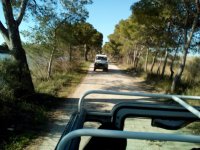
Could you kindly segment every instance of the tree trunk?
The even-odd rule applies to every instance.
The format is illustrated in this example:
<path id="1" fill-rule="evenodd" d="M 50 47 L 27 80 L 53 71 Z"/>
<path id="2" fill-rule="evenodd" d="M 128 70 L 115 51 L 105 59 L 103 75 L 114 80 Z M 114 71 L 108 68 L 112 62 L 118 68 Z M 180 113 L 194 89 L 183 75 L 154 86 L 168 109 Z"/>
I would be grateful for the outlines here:
<path id="1" fill-rule="evenodd" d="M 174 92 L 176 88 L 176 85 L 180 83 L 181 77 L 184 70 L 185 65 L 188 51 L 189 50 L 184 48 L 184 53 L 181 64 L 180 65 L 179 69 L 177 73 L 174 78 L 173 83 L 172 81 L 171 92 Z"/>
<path id="2" fill-rule="evenodd" d="M 19 90 L 18 93 L 15 93 L 19 96 L 23 96 L 24 94 L 30 93 L 34 93 L 34 86 L 32 80 L 31 75 L 28 64 L 26 56 L 25 51 L 22 46 L 21 43 L 21 41 L 19 33 L 18 26 L 15 26 L 15 28 L 13 24 L 13 28 L 12 28 L 9 33 L 10 39 L 9 48 L 12 54 L 17 62 L 18 68 L 17 66 L 16 70 L 18 69 L 19 70 L 18 79 L 19 79 L 18 82 L 22 85 L 21 89 L 17 89 Z M 23 92 L 25 93 L 20 93 Z M 26 90 L 26 93 L 25 92 Z"/>
<path id="3" fill-rule="evenodd" d="M 72 48 L 70 43 L 69 45 L 69 60 L 71 63 L 72 59 Z"/>
<path id="4" fill-rule="evenodd" d="M 131 64 L 132 55 L 131 52 L 128 51 L 126 58 L 127 56 L 127 63 L 128 65 Z"/>
<path id="5" fill-rule="evenodd" d="M 151 75 L 153 73 L 153 69 L 156 61 L 156 59 L 158 52 L 156 52 L 153 58 L 153 59 L 150 71 Z"/>
<path id="6" fill-rule="evenodd" d="M 147 50 L 145 62 L 145 72 L 147 72 L 148 59 L 149 53 L 149 48 L 147 48 Z"/>
<path id="7" fill-rule="evenodd" d="M 125 56 L 124 58 L 126 59 L 126 64 L 130 63 L 129 62 L 129 56 Z"/>
<path id="8" fill-rule="evenodd" d="M 85 61 L 88 61 L 88 53 L 89 49 L 87 44 L 85 44 L 84 47 L 84 55 Z"/>
<path id="9" fill-rule="evenodd" d="M 176 59 L 176 55 L 178 50 L 178 46 L 175 51 L 175 53 L 172 59 L 170 66 L 170 80 L 172 80 L 174 73 L 173 67 L 175 59 Z"/>
<path id="10" fill-rule="evenodd" d="M 25 53 L 25 51 L 21 46 L 19 47 L 15 45 L 15 46 L 16 47 L 11 50 L 16 52 L 15 53 L 14 57 L 17 62 L 18 66 L 15 70 L 19 69 L 18 82 L 22 85 L 21 89 L 17 89 L 20 91 L 16 91 L 21 93 L 16 93 L 19 97 L 25 95 L 29 93 L 34 93 L 34 86 L 33 84 L 31 75 L 27 61 Z M 17 76 L 16 73 L 15 76 Z"/>
<path id="11" fill-rule="evenodd" d="M 16 72 L 20 72 L 13 74 L 13 75 L 20 86 L 17 90 L 16 87 L 13 87 L 15 91 L 15 96 L 18 97 L 25 95 L 27 95 L 29 93 L 34 93 L 34 86 L 32 80 L 30 71 L 28 65 L 26 56 L 25 51 L 22 46 L 22 45 L 19 32 L 19 26 L 21 22 L 24 15 L 28 0 L 26 0 L 22 1 L 22 5 L 21 6 L 19 15 L 15 21 L 15 19 L 13 13 L 11 2 L 10 0 L 2 0 L 2 6 L 6 24 L 7 26 L 7 28 L 6 29 L 0 20 L 0 32 L 2 35 L 7 45 L 11 55 L 15 58 L 17 67 L 16 68 Z M 11 81 L 11 82 L 15 82 L 16 81 Z"/>
<path id="12" fill-rule="evenodd" d="M 127 55 L 127 63 L 128 65 L 132 65 L 133 61 L 133 55 L 131 51 L 132 50 L 128 50 Z"/>
<path id="13" fill-rule="evenodd" d="M 193 21 L 192 28 L 190 32 L 189 38 L 187 35 L 187 30 L 185 27 L 184 32 L 184 42 L 185 40 L 183 50 L 184 54 L 178 71 L 174 78 L 173 83 L 172 81 L 171 92 L 174 92 L 178 83 L 180 83 L 181 77 L 184 70 L 185 65 L 187 56 L 188 50 L 189 49 L 193 34 L 195 30 L 198 20 L 200 11 L 199 10 L 199 5 L 198 1 L 195 1 L 197 9 L 197 13 Z M 186 19 L 186 25 L 188 21 L 188 15 Z"/>
<path id="14" fill-rule="evenodd" d="M 128 64 L 133 65 L 134 61 L 134 52 L 131 51 L 130 54 L 130 63 Z"/>
<path id="15" fill-rule="evenodd" d="M 128 55 L 128 52 L 126 56 L 127 59 L 127 63 L 128 65 L 132 63 L 131 62 L 132 57 L 130 52 Z"/>
<path id="16" fill-rule="evenodd" d="M 172 80 L 174 75 L 173 65 L 174 61 L 174 59 L 173 59 L 170 66 L 170 80 Z"/>
<path id="17" fill-rule="evenodd" d="M 137 56 L 136 59 L 135 65 L 135 69 L 139 68 L 138 67 L 138 64 L 140 59 L 141 53 L 141 51 L 140 51 Z"/>
<path id="18" fill-rule="evenodd" d="M 48 72 L 47 79 L 50 79 L 51 77 L 52 68 L 53 58 L 56 48 L 55 45 L 54 46 L 51 53 L 48 65 Z"/>
<path id="19" fill-rule="evenodd" d="M 162 61 L 162 59 L 160 59 L 159 62 L 157 71 L 157 75 L 160 75 L 160 69 Z"/>
<path id="20" fill-rule="evenodd" d="M 166 49 L 165 53 L 164 64 L 163 65 L 161 77 L 163 78 L 164 76 L 165 71 L 167 62 L 168 54 L 168 50 Z"/>
<path id="21" fill-rule="evenodd" d="M 50 57 L 48 65 L 48 72 L 47 79 L 50 79 L 51 77 L 52 70 L 52 66 L 54 54 L 57 48 L 57 34 L 56 33 L 58 28 L 57 26 L 54 30 L 54 36 L 53 47 Z"/>
<path id="22" fill-rule="evenodd" d="M 138 51 L 139 50 L 135 50 L 134 53 L 133 64 L 133 68 L 135 68 L 137 59 Z"/>

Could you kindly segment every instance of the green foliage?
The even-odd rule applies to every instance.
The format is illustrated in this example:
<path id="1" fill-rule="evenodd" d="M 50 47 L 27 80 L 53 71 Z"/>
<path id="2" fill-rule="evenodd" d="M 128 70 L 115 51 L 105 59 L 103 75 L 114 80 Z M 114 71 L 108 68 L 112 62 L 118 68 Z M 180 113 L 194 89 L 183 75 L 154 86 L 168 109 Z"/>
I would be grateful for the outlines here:
<path id="1" fill-rule="evenodd" d="M 156 74 L 148 74 L 145 76 L 145 80 L 146 80 L 148 84 L 152 85 L 157 91 L 163 91 L 161 92 L 165 91 L 163 92 L 168 93 L 170 92 L 171 81 L 170 81 L 168 76 L 165 77 L 161 79 L 161 77 L 160 77 Z"/>
<path id="2" fill-rule="evenodd" d="M 30 141 L 29 137 L 25 136 L 26 137 L 20 136 L 27 131 L 35 130 L 35 128 L 39 128 L 42 125 L 47 121 L 47 117 L 45 111 L 43 110 L 45 109 L 40 106 L 33 104 L 33 102 L 20 101 L 19 99 L 14 99 L 10 100 L 10 97 L 5 97 L 4 95 L 3 102 L 1 97 L 0 102 L 0 108 L 1 106 L 0 115 L 0 122 L 1 120 L 0 130 L 1 134 L 0 139 L 0 149 L 5 149 L 2 147 L 13 149 L 13 143 L 15 148 L 20 149 L 29 141 Z M 31 134 L 35 134 L 37 133 L 33 133 Z"/>
<path id="3" fill-rule="evenodd" d="M 5 59 L 0 62 L 0 83 L 1 81 L 0 88 L 0 95 L 7 97 L 9 97 L 13 99 L 15 95 L 14 91 L 18 88 L 22 87 L 21 86 L 19 82 L 16 81 L 18 81 L 17 78 L 16 74 L 19 74 L 19 70 L 17 68 L 17 64 L 16 62 L 11 60 L 12 59 Z"/>
<path id="4" fill-rule="evenodd" d="M 192 58 L 192 60 L 189 60 L 189 61 L 186 65 L 185 71 L 183 75 L 184 80 L 188 83 L 192 85 L 192 84 L 199 83 L 200 83 L 200 75 L 199 77 L 200 71 L 200 58 L 198 57 L 194 57 L 196 58 Z"/>
<path id="5" fill-rule="evenodd" d="M 177 0 L 172 1 L 158 0 L 142 0 L 133 4 L 131 8 L 132 10 L 132 14 L 127 20 L 122 20 L 116 25 L 114 33 L 109 36 L 109 44 L 105 44 L 106 48 L 109 48 L 109 53 L 114 53 L 119 48 L 120 54 L 124 60 L 130 59 L 125 55 L 133 55 L 134 51 L 135 51 L 141 47 L 149 48 L 151 54 L 155 51 L 161 53 L 167 49 L 173 56 L 176 47 L 181 47 L 180 45 L 184 43 L 183 38 L 179 41 L 180 37 L 183 33 L 182 30 L 187 26 L 188 29 L 191 29 L 193 20 L 194 20 L 194 15 L 191 14 L 195 12 L 195 4 L 193 0 L 189 2 Z M 189 50 L 193 51 L 197 45 L 194 43 L 199 39 L 195 39 L 193 42 L 194 46 Z M 185 23 L 187 13 L 189 13 L 189 17 L 187 25 L 184 25 Z M 117 43 L 121 44 L 117 49 L 113 43 Z M 145 57 L 144 51 L 142 51 L 141 57 Z M 195 32 L 198 36 L 198 30 L 195 30 Z M 131 63 L 128 60 L 127 63 Z M 180 48 L 177 50 L 180 51 Z"/>
<path id="6" fill-rule="evenodd" d="M 7 142 L 8 138 L 18 134 L 18 132 L 24 132 L 20 131 L 23 129 L 23 131 L 27 130 L 36 126 L 38 126 L 43 123 L 46 119 L 46 115 L 44 109 L 40 106 L 34 104 L 33 102 L 27 101 L 27 99 L 17 98 L 16 99 L 16 95 L 19 93 L 15 93 L 17 88 L 21 86 L 16 80 L 15 74 L 17 71 L 16 67 L 16 63 L 11 60 L 12 59 L 6 59 L 8 60 L 1 61 L 0 64 L 0 96 L 1 94 L 0 101 L 0 123 L 1 121 L 0 130 L 1 134 L 0 139 L 0 147 L 2 147 L 2 142 Z M 11 131 L 7 130 L 9 129 L 13 130 Z"/>
<path id="7" fill-rule="evenodd" d="M 79 73 L 72 71 L 71 72 L 66 74 L 67 73 L 58 73 L 54 74 L 50 80 L 46 80 L 40 81 L 42 80 L 37 80 L 35 83 L 36 87 L 36 91 L 40 93 L 44 93 L 56 96 L 58 96 L 60 90 L 64 88 L 66 88 L 71 85 L 72 81 L 80 81 L 81 76 L 80 75 Z"/>
<path id="8" fill-rule="evenodd" d="M 78 43 L 78 45 L 82 45 L 86 44 L 91 47 L 93 46 L 98 47 L 100 47 L 101 48 L 103 40 L 103 35 L 95 29 L 94 28 L 91 24 L 87 23 L 76 23 L 74 26 L 75 30 L 74 31 L 74 36 Z"/>
<path id="9" fill-rule="evenodd" d="M 187 63 L 185 71 L 183 75 L 184 82 L 187 83 L 186 90 L 183 92 L 187 95 L 189 95 L 200 96 L 200 76 L 199 78 L 200 70 L 200 59 L 199 57 L 195 57 L 188 61 L 188 63 Z M 193 105 L 195 105 L 200 106 L 200 102 L 196 101 L 190 101 L 188 102 L 192 104 Z"/>
<path id="10" fill-rule="evenodd" d="M 200 123 L 199 122 L 195 122 L 195 123 L 190 124 L 192 125 L 187 126 L 188 130 L 189 128 L 191 132 L 192 130 L 192 134 L 198 135 L 199 137 L 200 131 L 200 127 L 199 129 Z"/>
<path id="11" fill-rule="evenodd" d="M 44 25 L 47 23 L 51 23 L 51 20 L 54 16 L 56 19 L 56 16 L 60 17 L 67 18 L 71 21 L 84 21 L 88 16 L 88 12 L 85 6 L 89 4 L 92 4 L 92 0 L 48 0 L 40 0 L 36 2 L 34 1 L 28 1 L 26 9 L 25 18 L 28 22 L 29 18 L 28 19 L 29 15 L 34 16 L 36 20 L 38 20 Z M 12 5 L 14 14 L 14 16 L 17 16 L 19 14 L 20 8 L 22 2 L 19 0 L 14 0 L 16 1 L 12 1 Z M 59 8 L 59 9 L 56 8 L 60 7 Z"/>
<path id="12" fill-rule="evenodd" d="M 200 83 L 192 85 L 191 85 L 186 89 L 185 94 L 190 95 L 199 96 L 200 94 Z M 199 104 L 200 106 L 200 101 Z"/>
<path id="13" fill-rule="evenodd" d="M 199 96 L 200 94 L 200 84 L 199 71 L 200 65 L 199 67 L 200 62 L 200 58 L 198 57 L 193 57 L 187 62 L 185 70 L 183 74 L 183 78 L 182 81 L 177 88 L 176 91 L 177 94 L 182 94 L 184 93 L 186 95 L 194 95 Z M 145 78 L 148 83 L 150 83 L 155 86 L 155 88 L 159 90 L 160 89 L 165 92 L 170 94 L 170 90 L 171 80 L 169 80 L 169 76 L 167 74 L 164 78 L 160 78 L 160 76 L 156 74 L 147 74 L 145 77 Z M 195 103 L 194 104 L 191 100 L 192 104 L 197 105 L 199 106 L 200 104 L 199 102 Z M 177 65 L 176 67 L 178 67 Z"/>
<path id="14" fill-rule="evenodd" d="M 55 95 L 57 95 L 59 90 L 65 85 L 69 83 L 70 79 L 71 78 L 69 78 L 64 75 L 61 77 L 63 77 L 62 79 L 58 78 L 62 76 L 60 75 L 56 76 L 55 74 L 49 82 L 49 80 L 45 81 L 41 81 L 37 83 L 36 91 L 41 93 L 45 93 L 53 95 L 57 96 Z M 64 78 L 66 79 L 63 79 Z"/>
<path id="15" fill-rule="evenodd" d="M 12 149 L 19 150 L 20 150 L 24 148 L 24 144 L 25 145 L 29 144 L 31 138 L 32 139 L 34 136 L 32 134 L 28 134 L 28 133 L 23 135 L 12 137 L 10 140 L 10 144 L 8 145 L 5 144 L 5 146 L 3 146 L 3 149 L 10 150 L 14 150 Z"/>
<path id="16" fill-rule="evenodd" d="M 30 48 L 28 60 L 32 70 L 32 74 L 37 84 L 36 89 L 40 89 L 37 91 L 48 93 L 48 94 L 41 94 L 36 93 L 22 97 L 20 92 L 26 93 L 24 87 L 21 83 L 19 78 L 23 70 L 20 70 L 19 63 L 22 60 L 14 61 L 12 59 L 1 61 L 0 64 L 0 119 L 1 124 L 0 127 L 0 149 L 23 149 L 25 144 L 27 144 L 33 136 L 37 134 L 37 133 L 26 134 L 26 131 L 31 131 L 35 130 L 40 131 L 39 127 L 47 122 L 47 110 L 53 106 L 58 106 L 58 98 L 48 95 L 49 94 L 57 95 L 59 90 L 64 87 L 69 86 L 71 81 L 74 80 L 80 81 L 82 76 L 75 72 L 68 74 L 62 72 L 67 71 L 60 68 L 54 68 L 54 71 L 59 71 L 53 75 L 51 81 L 46 81 L 43 72 L 46 68 L 47 61 L 52 50 L 52 46 L 57 51 L 63 50 L 61 53 L 55 55 L 55 59 L 63 57 L 64 51 L 62 48 L 60 43 L 74 44 L 74 38 L 70 35 L 66 40 L 61 42 L 61 38 L 57 38 L 57 28 L 64 22 L 75 24 L 75 22 L 83 22 L 88 17 L 88 13 L 85 7 L 85 5 L 93 3 L 91 0 L 69 0 L 64 0 L 60 1 L 54 0 L 24 1 L 15 0 L 15 1 L 2 1 L 2 8 L 4 7 L 4 14 L 11 12 L 13 12 L 14 16 L 10 15 L 10 19 L 1 21 L 2 23 L 7 22 L 4 29 L 4 24 L 1 25 L 1 32 L 7 44 L 0 46 L 0 53 L 8 53 L 6 49 L 12 50 L 13 47 L 17 48 L 15 52 L 9 53 L 12 54 L 18 53 L 18 58 L 22 58 L 26 60 L 25 53 L 20 49 L 21 43 L 20 39 L 18 36 L 18 26 L 23 18 L 23 14 L 26 14 L 25 19 L 38 23 L 40 24 L 34 27 L 35 32 L 24 32 L 24 35 L 29 36 L 32 43 L 28 43 L 26 46 Z M 101 46 L 102 35 L 98 32 L 96 32 L 91 43 L 96 46 Z M 21 19 L 17 17 L 23 7 L 26 13 L 22 13 Z M 8 32 L 14 34 L 11 37 L 7 35 Z M 41 73 L 40 76 L 36 74 L 36 70 Z M 13 42 L 13 39 L 19 39 L 17 42 Z M 11 2 L 11 7 L 6 7 Z M 26 61 L 23 65 L 27 66 Z M 17 26 L 12 26 L 13 23 Z M 70 29 L 71 33 L 74 30 Z M 17 31 L 16 34 L 12 31 Z M 6 19 L 9 17 L 2 17 Z M 29 16 L 35 16 L 35 18 Z M 18 49 L 18 44 L 20 48 Z M 64 32 L 66 36 L 66 32 Z"/>
<path id="17" fill-rule="evenodd" d="M 63 102 L 62 98 L 55 97 L 50 95 L 60 95 L 61 90 L 66 91 L 66 92 L 62 94 L 66 97 L 69 93 L 72 86 L 76 86 L 81 80 L 83 76 L 87 74 L 88 67 L 91 63 L 80 63 L 76 66 L 77 68 L 73 71 L 67 72 L 63 70 L 56 73 L 54 75 L 50 80 L 46 80 L 39 78 L 34 80 L 35 86 L 38 92 L 48 93 L 46 94 L 41 94 L 37 93 L 33 95 L 30 95 L 26 97 L 16 99 L 13 95 L 12 89 L 7 82 L 0 84 L 1 88 L 0 89 L 1 98 L 0 96 L 0 122 L 1 120 L 0 130 L 1 134 L 0 139 L 0 149 L 23 149 L 25 145 L 29 144 L 31 140 L 37 136 L 42 128 L 44 132 L 44 127 L 41 126 L 45 126 L 47 122 L 47 114 L 49 110 L 58 106 Z M 4 61 L 7 63 L 9 67 L 14 66 L 9 60 Z M 1 73 L 1 79 L 5 74 Z M 1 65 L 7 65 L 2 63 L 1 63 Z M 6 72 L 4 69 L 2 72 Z"/>

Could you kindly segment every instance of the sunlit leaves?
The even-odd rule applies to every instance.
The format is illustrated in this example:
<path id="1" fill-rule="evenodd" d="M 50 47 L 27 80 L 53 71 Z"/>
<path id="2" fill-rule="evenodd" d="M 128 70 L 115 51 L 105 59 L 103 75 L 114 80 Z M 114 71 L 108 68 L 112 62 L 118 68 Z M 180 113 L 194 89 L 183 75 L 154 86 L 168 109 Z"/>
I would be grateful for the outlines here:
<path id="1" fill-rule="evenodd" d="M 90 4 L 93 2 L 90 0 L 61 0 L 61 2 L 62 6 L 68 10 L 68 14 L 67 14 L 71 21 L 76 22 L 77 20 L 84 21 L 85 21 L 85 20 L 88 16 L 88 12 L 84 6 L 88 4 Z"/>
<path id="2" fill-rule="evenodd" d="M 74 31 L 74 36 L 76 40 L 78 43 L 79 44 L 83 44 L 81 45 L 87 44 L 93 46 L 101 47 L 103 38 L 103 35 L 95 29 L 94 28 L 91 24 L 87 23 L 78 23 L 74 25 L 75 30 Z"/>

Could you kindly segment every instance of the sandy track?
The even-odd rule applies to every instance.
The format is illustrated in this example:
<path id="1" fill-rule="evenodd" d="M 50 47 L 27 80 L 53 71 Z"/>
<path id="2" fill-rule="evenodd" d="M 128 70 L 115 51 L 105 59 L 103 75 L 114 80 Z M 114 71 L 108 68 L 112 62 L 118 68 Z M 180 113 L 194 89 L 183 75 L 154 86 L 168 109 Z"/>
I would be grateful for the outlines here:
<path id="1" fill-rule="evenodd" d="M 103 90 L 126 91 L 132 91 L 151 92 L 152 88 L 146 85 L 141 78 L 127 76 L 124 72 L 120 71 L 118 67 L 113 64 L 109 64 L 109 72 L 102 72 L 102 70 L 93 71 L 93 65 L 91 65 L 89 69 L 88 74 L 85 78 L 73 93 L 69 97 L 66 101 L 62 108 L 58 109 L 55 113 L 57 113 L 56 117 L 54 122 L 50 123 L 50 128 L 48 133 L 35 140 L 36 141 L 25 149 L 29 150 L 53 150 L 55 147 L 60 137 L 62 132 L 70 117 L 73 111 L 77 109 L 77 103 L 80 96 L 85 92 L 89 90 Z M 156 150 L 163 149 L 175 149 L 173 148 L 190 149 L 197 145 L 190 145 L 182 143 L 177 143 L 173 144 L 165 142 L 146 141 L 128 140 L 127 149 L 131 150 L 148 149 Z M 92 102 L 86 106 L 90 106 L 88 108 L 106 110 L 111 108 L 115 104 L 115 100 L 111 101 L 108 100 L 115 99 L 124 99 L 124 97 L 122 96 L 100 95 L 93 94 L 93 95 L 87 97 L 87 101 Z M 166 132 L 166 129 L 165 131 L 161 129 L 156 128 L 152 128 L 150 124 L 150 120 L 137 120 L 128 119 L 125 126 L 125 130 L 143 131 L 150 130 L 148 131 Z M 110 102 L 110 103 L 104 106 L 105 99 Z M 98 99 L 98 102 L 91 100 L 95 100 Z M 168 133 L 172 131 L 167 131 Z M 99 105 L 99 107 L 96 106 Z"/>

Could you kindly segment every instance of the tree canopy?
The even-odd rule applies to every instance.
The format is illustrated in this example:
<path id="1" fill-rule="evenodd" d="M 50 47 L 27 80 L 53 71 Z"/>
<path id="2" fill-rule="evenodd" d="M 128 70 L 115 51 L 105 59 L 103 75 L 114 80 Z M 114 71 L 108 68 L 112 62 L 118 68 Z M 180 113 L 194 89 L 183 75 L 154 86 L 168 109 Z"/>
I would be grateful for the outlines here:
<path id="1" fill-rule="evenodd" d="M 23 19 L 29 21 L 33 21 L 37 23 L 36 25 L 40 24 L 39 27 L 49 25 L 55 29 L 57 25 L 64 21 L 72 22 L 76 22 L 77 20 L 84 21 L 88 17 L 88 13 L 85 7 L 85 5 L 93 3 L 91 0 L 58 0 L 60 1 L 54 0 L 33 0 L 35 1 L 27 0 L 2 0 L 1 2 L 3 13 L 5 19 L 4 21 L 0 20 L 0 32 L 5 41 L 6 45 L 7 45 L 8 49 L 1 49 L 0 53 L 7 53 L 13 56 L 16 61 L 17 67 L 20 71 L 15 75 L 18 75 L 19 83 L 22 85 L 20 89 L 26 89 L 27 92 L 34 92 L 34 88 L 29 68 L 27 61 L 26 54 L 23 48 L 19 30 L 19 27 Z M 5 20 L 5 24 L 4 23 Z"/>
<path id="2" fill-rule="evenodd" d="M 177 71 L 172 84 L 172 91 L 174 91 L 176 84 L 180 81 L 184 68 L 188 52 L 189 53 L 197 52 L 199 40 L 199 21 L 199 11 L 200 5 L 198 0 L 187 1 L 177 0 L 172 1 L 170 0 L 142 0 L 135 3 L 131 6 L 132 14 L 128 19 L 120 21 L 116 26 L 114 33 L 109 36 L 109 42 L 105 44 L 103 49 L 107 50 L 108 53 L 117 55 L 121 57 L 127 64 L 132 64 L 134 69 L 138 64 L 137 60 L 146 60 L 145 66 L 147 72 L 147 65 L 149 54 L 151 57 L 152 63 L 150 72 L 153 72 L 156 60 L 159 60 L 160 62 L 158 66 L 157 74 L 160 74 L 160 70 L 161 64 L 163 61 L 162 76 L 164 76 L 165 70 L 166 65 L 169 58 L 171 59 L 171 77 L 174 73 L 173 68 L 173 64 L 175 60 L 177 53 L 183 56 L 182 60 L 180 63 L 179 71 Z"/>

